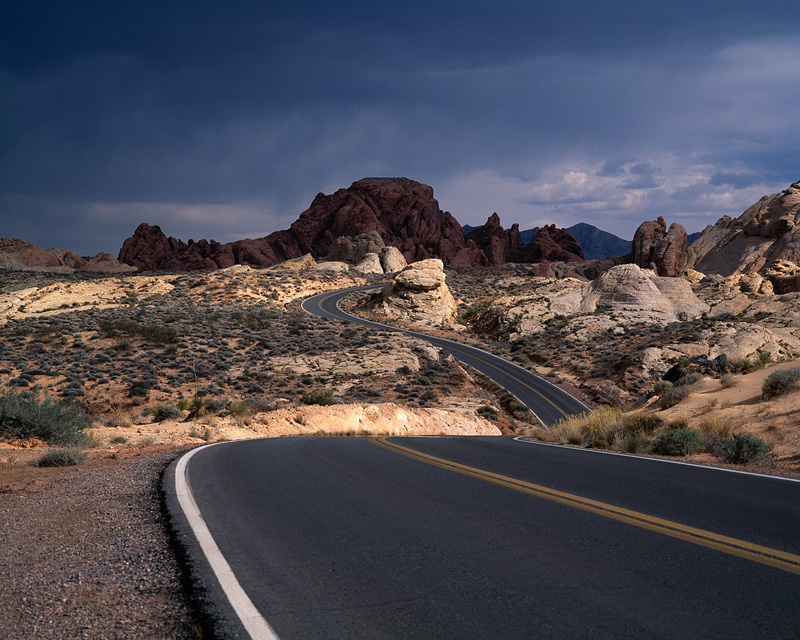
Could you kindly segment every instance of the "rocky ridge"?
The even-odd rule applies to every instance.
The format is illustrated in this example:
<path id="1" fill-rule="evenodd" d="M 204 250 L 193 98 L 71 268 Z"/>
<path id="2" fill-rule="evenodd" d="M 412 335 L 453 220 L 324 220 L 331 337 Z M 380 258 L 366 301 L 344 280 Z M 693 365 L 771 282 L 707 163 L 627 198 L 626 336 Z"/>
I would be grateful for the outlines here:
<path id="1" fill-rule="evenodd" d="M 0 238 L 0 267 L 20 271 L 35 271 L 69 273 L 75 271 L 118 273 L 128 273 L 137 269 L 125 264 L 120 264 L 112 255 L 102 252 L 91 258 L 84 258 L 73 251 L 62 249 L 52 248 L 47 250 L 21 239 L 11 238 Z"/>
<path id="2" fill-rule="evenodd" d="M 761 273 L 778 261 L 786 261 L 796 264 L 800 263 L 800 181 L 779 193 L 764 197 L 735 219 L 725 215 L 713 225 L 706 228 L 701 235 L 689 248 L 680 266 L 685 269 L 692 269 L 708 274 L 727 276 L 743 273 Z"/>
<path id="3" fill-rule="evenodd" d="M 538 229 L 530 243 L 524 243 L 517 223 L 512 224 L 510 229 L 504 229 L 500 223 L 500 219 L 497 213 L 493 213 L 482 226 L 472 229 L 466 235 L 467 240 L 473 242 L 485 254 L 487 265 L 497 266 L 510 262 L 532 262 L 551 261 L 576 262 L 584 260 L 583 249 L 574 236 L 565 229 L 558 228 L 554 225 L 547 225 Z"/>
<path id="4" fill-rule="evenodd" d="M 279 231 L 263 238 L 243 240 L 224 244 L 205 240 L 185 242 L 165 235 L 159 227 L 143 224 L 124 243 L 119 255 L 120 262 L 133 265 L 142 270 L 186 270 L 224 268 L 237 264 L 256 266 L 269 266 L 309 253 L 316 259 L 328 256 L 333 248 L 334 254 L 341 249 L 335 247 L 338 237 L 355 237 L 375 232 L 386 246 L 396 246 L 408 262 L 436 256 L 448 264 L 461 254 L 459 261 L 476 265 L 480 260 L 479 251 L 466 241 L 460 225 L 450 213 L 440 209 L 431 187 L 405 178 L 366 178 L 330 195 L 319 193 L 311 204 L 287 230 Z"/>

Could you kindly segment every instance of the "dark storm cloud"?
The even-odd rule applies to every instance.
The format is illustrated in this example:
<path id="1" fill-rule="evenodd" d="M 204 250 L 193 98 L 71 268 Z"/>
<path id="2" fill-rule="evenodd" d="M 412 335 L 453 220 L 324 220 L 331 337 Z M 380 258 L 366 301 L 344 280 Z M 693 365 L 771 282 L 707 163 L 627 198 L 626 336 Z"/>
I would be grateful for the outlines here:
<path id="1" fill-rule="evenodd" d="M 140 221 L 156 222 L 172 235 L 225 239 L 263 234 L 288 225 L 320 190 L 329 192 L 367 175 L 405 175 L 434 185 L 439 201 L 463 222 L 479 223 L 497 209 L 507 222 L 572 224 L 584 220 L 624 228 L 658 214 L 713 216 L 740 211 L 756 193 L 797 179 L 798 24 L 793 5 L 786 2 L 746 3 L 521 2 L 397 3 L 354 2 L 180 3 L 41 2 L 30 0 L 0 6 L 0 227 L 0 235 L 18 235 L 43 245 L 63 244 L 84 252 L 115 250 Z M 80 239 L 79 227 L 99 230 Z"/>

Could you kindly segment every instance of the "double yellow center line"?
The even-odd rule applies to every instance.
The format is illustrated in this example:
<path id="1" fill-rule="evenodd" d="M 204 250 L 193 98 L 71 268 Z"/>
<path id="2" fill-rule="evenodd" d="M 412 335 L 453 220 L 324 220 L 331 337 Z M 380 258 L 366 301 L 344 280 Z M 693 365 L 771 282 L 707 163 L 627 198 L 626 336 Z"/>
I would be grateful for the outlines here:
<path id="1" fill-rule="evenodd" d="M 417 451 L 388 441 L 387 437 L 370 438 L 371 442 L 383 448 L 415 460 L 541 498 L 546 499 L 688 542 L 796 574 L 800 574 L 800 556 L 707 531 L 580 496 L 464 465 Z"/>

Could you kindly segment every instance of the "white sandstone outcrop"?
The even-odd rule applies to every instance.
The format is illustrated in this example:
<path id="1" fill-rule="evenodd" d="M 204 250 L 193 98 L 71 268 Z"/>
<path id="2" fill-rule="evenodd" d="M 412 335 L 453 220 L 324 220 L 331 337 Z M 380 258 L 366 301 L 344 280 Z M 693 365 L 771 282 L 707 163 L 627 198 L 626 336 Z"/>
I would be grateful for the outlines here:
<path id="1" fill-rule="evenodd" d="M 691 320 L 708 311 L 709 307 L 695 296 L 688 281 L 678 278 L 658 277 L 653 272 L 631 264 L 617 266 L 602 274 L 591 283 L 579 309 L 580 313 L 593 313 L 599 308 L 604 308 L 618 314 L 635 315 L 639 320 L 647 322 L 673 322 L 679 320 Z"/>
<path id="2" fill-rule="evenodd" d="M 389 246 L 380 250 L 379 257 L 384 273 L 389 274 L 397 273 L 406 267 L 408 263 L 400 250 L 393 246 Z"/>
<path id="3" fill-rule="evenodd" d="M 366 274 L 375 274 L 382 275 L 384 274 L 384 270 L 381 264 L 378 254 L 374 253 L 366 253 L 353 268 L 354 271 Z"/>
<path id="4" fill-rule="evenodd" d="M 428 324 L 454 323 L 456 315 L 456 304 L 450 291 L 446 284 L 443 263 L 438 259 L 428 259 L 412 263 L 395 275 L 392 282 L 382 290 L 382 309 L 387 316 L 403 318 Z"/>

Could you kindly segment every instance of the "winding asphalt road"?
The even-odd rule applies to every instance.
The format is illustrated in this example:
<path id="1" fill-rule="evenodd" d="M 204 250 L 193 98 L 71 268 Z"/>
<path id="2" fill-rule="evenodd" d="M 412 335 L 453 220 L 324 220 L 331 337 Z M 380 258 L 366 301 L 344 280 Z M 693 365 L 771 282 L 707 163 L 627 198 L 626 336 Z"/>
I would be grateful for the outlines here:
<path id="1" fill-rule="evenodd" d="M 800 481 L 661 460 L 527 442 L 509 437 L 443 437 L 439 438 L 281 438 L 215 444 L 190 451 L 170 466 L 163 479 L 166 506 L 209 628 L 219 638 L 315 639 L 356 638 L 506 638 L 800 638 Z M 522 375 L 524 371 L 455 343 L 416 334 L 437 344 L 465 362 L 513 378 L 519 397 L 543 413 L 549 405 L 559 409 L 542 420 L 579 408 Z M 334 295 L 328 294 L 305 301 L 305 309 L 341 320 Z"/>
<path id="2" fill-rule="evenodd" d="M 166 477 L 167 501 L 193 566 L 193 579 L 203 587 L 219 637 L 296 639 L 335 638 L 503 638 L 798 638 L 800 629 L 800 483 L 773 477 L 523 442 L 507 437 L 461 437 L 457 438 L 285 438 L 223 443 L 194 450 L 187 464 L 172 467 Z M 176 498 L 187 478 L 206 527 L 231 573 L 242 590 L 258 623 L 249 637 L 183 520 Z"/>
<path id="3" fill-rule="evenodd" d="M 493 380 L 511 393 L 531 410 L 543 425 L 551 426 L 571 414 L 578 414 L 590 411 L 582 402 L 565 391 L 521 367 L 480 349 L 452 341 L 412 331 L 408 331 L 358 318 L 341 310 L 338 303 L 344 297 L 355 291 L 366 291 L 377 287 L 373 285 L 324 293 L 306 299 L 301 305 L 304 310 L 312 314 L 329 319 L 355 323 L 368 328 L 400 332 L 425 340 L 449 353 L 458 360 L 472 367 Z"/>

